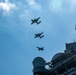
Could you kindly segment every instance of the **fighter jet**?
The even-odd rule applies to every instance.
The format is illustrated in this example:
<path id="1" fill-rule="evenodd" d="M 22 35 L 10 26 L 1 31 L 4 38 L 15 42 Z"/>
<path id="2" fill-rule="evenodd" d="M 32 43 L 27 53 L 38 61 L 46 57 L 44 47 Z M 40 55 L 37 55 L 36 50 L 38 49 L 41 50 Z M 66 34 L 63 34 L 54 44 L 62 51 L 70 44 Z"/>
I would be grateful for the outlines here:
<path id="1" fill-rule="evenodd" d="M 35 47 L 38 48 L 39 52 L 40 50 L 43 51 L 44 49 L 44 47 Z"/>
<path id="2" fill-rule="evenodd" d="M 40 17 L 36 18 L 38 19 L 31 19 L 32 22 L 31 25 L 34 23 L 38 24 L 37 25 L 41 23 L 41 21 L 39 21 Z"/>
<path id="3" fill-rule="evenodd" d="M 42 38 L 45 36 L 41 34 L 43 34 L 43 32 L 42 32 L 40 33 L 35 34 L 35 37 L 33 38 L 38 38 L 36 37 Z"/>

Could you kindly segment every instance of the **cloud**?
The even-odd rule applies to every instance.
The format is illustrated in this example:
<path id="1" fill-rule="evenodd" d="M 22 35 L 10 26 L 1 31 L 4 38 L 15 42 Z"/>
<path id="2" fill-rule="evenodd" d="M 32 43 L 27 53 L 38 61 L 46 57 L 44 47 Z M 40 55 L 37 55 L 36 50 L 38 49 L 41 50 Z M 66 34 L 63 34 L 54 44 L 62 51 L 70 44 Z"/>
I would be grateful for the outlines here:
<path id="1" fill-rule="evenodd" d="M 52 11 L 56 12 L 61 11 L 62 7 L 62 1 L 58 0 L 52 0 L 49 5 L 49 6 L 51 10 Z"/>
<path id="2" fill-rule="evenodd" d="M 76 5 L 76 0 L 51 0 L 49 3 L 49 8 L 51 12 L 70 12 L 70 13 L 75 11 Z"/>
<path id="3" fill-rule="evenodd" d="M 12 9 L 16 7 L 16 5 L 11 3 L 7 0 L 4 1 L 6 2 L 0 2 L 0 9 L 4 10 L 3 11 L 3 15 L 8 14 L 11 10 Z"/>
<path id="4" fill-rule="evenodd" d="M 74 11 L 76 7 L 76 0 L 70 0 L 71 10 Z"/>
<path id="5" fill-rule="evenodd" d="M 16 3 L 16 10 L 15 15 L 17 13 L 16 17 L 18 14 L 20 19 L 20 20 L 25 22 L 25 20 L 28 20 L 30 18 L 36 16 L 41 13 L 41 8 L 40 4 L 36 2 L 33 0 L 26 0 L 25 3 L 19 2 Z M 36 14 L 35 15 L 35 13 L 36 13 Z M 27 22 L 28 22 L 29 21 L 27 21 Z"/>
<path id="6" fill-rule="evenodd" d="M 31 8 L 39 10 L 41 9 L 41 7 L 37 2 L 36 4 L 35 0 L 26 0 Z"/>

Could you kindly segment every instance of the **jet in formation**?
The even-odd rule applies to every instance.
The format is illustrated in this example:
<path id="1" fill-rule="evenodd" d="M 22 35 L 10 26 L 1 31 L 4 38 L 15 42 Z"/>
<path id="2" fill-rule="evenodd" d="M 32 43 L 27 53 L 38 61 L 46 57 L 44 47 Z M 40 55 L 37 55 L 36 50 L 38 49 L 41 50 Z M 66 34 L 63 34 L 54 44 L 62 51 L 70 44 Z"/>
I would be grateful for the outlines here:
<path id="1" fill-rule="evenodd" d="M 37 25 L 41 23 L 41 21 L 39 21 L 40 17 L 39 17 L 35 19 L 31 19 L 32 22 L 31 25 L 34 23 L 38 24 Z"/>
<path id="2" fill-rule="evenodd" d="M 44 47 L 35 47 L 38 48 L 39 51 L 43 51 L 44 49 Z"/>
<path id="3" fill-rule="evenodd" d="M 45 36 L 41 34 L 43 34 L 43 32 L 42 32 L 40 33 L 35 34 L 35 37 L 33 38 L 38 38 L 36 37 L 42 38 Z"/>

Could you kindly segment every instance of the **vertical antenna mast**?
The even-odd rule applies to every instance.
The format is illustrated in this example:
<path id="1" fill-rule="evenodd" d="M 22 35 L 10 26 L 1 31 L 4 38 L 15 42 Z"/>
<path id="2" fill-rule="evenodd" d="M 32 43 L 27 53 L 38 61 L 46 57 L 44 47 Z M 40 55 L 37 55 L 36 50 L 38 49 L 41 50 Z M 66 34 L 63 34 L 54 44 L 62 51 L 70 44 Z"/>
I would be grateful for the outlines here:
<path id="1" fill-rule="evenodd" d="M 76 29 L 76 23 L 75 25 L 75 31 Z M 73 39 L 74 41 L 75 43 L 75 39 Z"/>
<path id="2" fill-rule="evenodd" d="M 75 25 L 75 31 L 76 29 L 76 23 Z"/>

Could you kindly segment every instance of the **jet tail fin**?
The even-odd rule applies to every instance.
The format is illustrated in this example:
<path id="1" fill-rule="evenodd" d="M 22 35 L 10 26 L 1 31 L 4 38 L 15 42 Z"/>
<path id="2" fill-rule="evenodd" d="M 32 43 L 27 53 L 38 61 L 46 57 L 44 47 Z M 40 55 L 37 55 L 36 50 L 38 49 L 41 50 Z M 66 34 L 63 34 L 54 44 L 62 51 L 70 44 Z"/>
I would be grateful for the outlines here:
<path id="1" fill-rule="evenodd" d="M 43 35 L 41 36 L 39 37 L 42 38 L 45 36 Z"/>
<path id="2" fill-rule="evenodd" d="M 36 23 L 38 24 L 37 25 L 41 23 L 41 21 L 40 21 Z"/>

